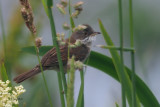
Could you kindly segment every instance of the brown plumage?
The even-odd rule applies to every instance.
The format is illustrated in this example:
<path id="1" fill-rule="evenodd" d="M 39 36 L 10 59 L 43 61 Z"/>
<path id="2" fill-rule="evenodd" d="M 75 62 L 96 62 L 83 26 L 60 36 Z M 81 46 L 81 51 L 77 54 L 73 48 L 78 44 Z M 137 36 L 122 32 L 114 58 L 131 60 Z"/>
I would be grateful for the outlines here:
<path id="1" fill-rule="evenodd" d="M 54 69 L 58 69 L 59 67 L 57 56 L 56 48 L 53 48 L 47 52 L 42 58 L 41 62 L 44 72 L 45 70 Z M 75 56 L 75 60 L 84 61 L 86 59 L 90 52 L 90 49 L 91 41 L 88 41 L 86 44 L 82 44 L 79 46 L 75 48 L 70 48 L 69 52 L 69 56 L 72 57 L 73 55 Z M 84 40 L 85 38 L 90 36 L 91 34 L 93 37 L 93 34 L 99 34 L 99 32 L 94 32 L 92 28 L 88 25 L 84 25 L 88 27 L 84 30 L 78 31 L 73 33 L 70 39 L 70 43 L 74 44 L 75 43 L 77 39 Z M 38 64 L 36 67 L 35 67 L 31 70 L 27 72 L 21 74 L 15 78 L 14 79 L 15 82 L 18 83 L 22 82 L 27 79 L 34 76 L 39 73 L 41 72 L 40 67 Z M 65 40 L 66 44 L 67 45 L 61 46 L 60 47 L 61 58 L 64 66 L 66 69 L 68 58 L 68 43 L 69 39 L 67 39 Z"/>

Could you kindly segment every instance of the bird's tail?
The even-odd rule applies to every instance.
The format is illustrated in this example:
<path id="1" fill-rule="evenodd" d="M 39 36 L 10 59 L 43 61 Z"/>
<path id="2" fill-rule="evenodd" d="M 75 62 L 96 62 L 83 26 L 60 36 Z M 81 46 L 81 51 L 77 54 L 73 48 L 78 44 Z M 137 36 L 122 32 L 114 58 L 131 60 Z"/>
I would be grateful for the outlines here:
<path id="1" fill-rule="evenodd" d="M 15 78 L 14 77 L 14 81 L 17 83 L 20 83 L 27 79 L 32 77 L 37 74 L 41 72 L 40 67 L 37 65 L 36 67 L 29 71 L 21 74 Z"/>

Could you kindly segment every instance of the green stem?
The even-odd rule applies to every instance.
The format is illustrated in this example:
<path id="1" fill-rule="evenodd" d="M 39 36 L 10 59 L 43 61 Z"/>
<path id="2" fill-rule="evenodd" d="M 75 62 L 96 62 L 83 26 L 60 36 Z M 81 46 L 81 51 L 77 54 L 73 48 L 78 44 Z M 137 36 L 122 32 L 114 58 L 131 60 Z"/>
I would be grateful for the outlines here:
<path id="1" fill-rule="evenodd" d="M 3 20 L 2 8 L 1 1 L 0 2 L 0 18 L 1 28 L 3 41 L 4 55 L 5 61 L 6 59 L 6 45 L 5 32 Z"/>
<path id="2" fill-rule="evenodd" d="M 63 93 L 64 93 L 63 90 L 63 88 L 61 76 L 60 72 L 57 72 L 58 79 L 59 89 L 61 101 L 61 106 L 64 107 L 65 107 L 65 101 Z"/>
<path id="3" fill-rule="evenodd" d="M 74 62 L 74 56 L 72 56 L 70 67 L 70 72 L 69 71 L 68 76 L 70 74 L 70 78 L 68 79 L 69 81 L 67 93 L 67 107 L 74 107 L 74 88 L 75 74 L 75 68 L 74 64 L 75 60 Z"/>
<path id="4" fill-rule="evenodd" d="M 44 75 L 42 66 L 39 55 L 39 51 L 37 47 L 35 46 L 36 53 L 39 63 L 42 75 L 46 89 L 48 98 L 49 100 L 50 106 L 53 107 L 53 106 L 50 94 L 49 92 L 47 83 Z"/>
<path id="5" fill-rule="evenodd" d="M 70 19 L 70 23 L 72 30 L 75 26 L 75 24 L 73 19 L 71 15 L 72 14 L 71 5 L 71 0 L 69 0 L 69 13 Z"/>
<path id="6" fill-rule="evenodd" d="M 132 71 L 132 88 L 133 86 L 132 93 L 132 106 L 135 107 L 137 106 L 136 97 L 136 89 L 135 84 L 136 86 L 135 81 L 135 74 L 136 76 L 135 71 L 135 59 L 134 61 L 135 57 L 134 59 L 135 55 L 134 52 L 131 52 L 131 61 L 132 69 L 131 67 Z"/>
<path id="7" fill-rule="evenodd" d="M 122 49 L 120 47 L 110 46 L 99 46 L 102 48 L 107 49 L 120 50 Z M 131 51 L 135 52 L 135 49 L 133 48 L 123 48 L 123 51 Z"/>
<path id="8" fill-rule="evenodd" d="M 132 88 L 133 86 L 132 93 L 132 106 L 135 107 L 137 106 L 136 98 L 136 94 L 135 79 L 135 74 L 136 76 L 135 69 L 135 62 L 134 58 L 135 60 L 135 56 L 134 52 L 131 52 L 131 62 L 132 76 Z M 133 17 L 132 4 L 132 0 L 129 0 L 129 13 L 130 27 L 130 44 L 131 48 L 134 48 L 134 42 L 133 27 Z"/>
<path id="9" fill-rule="evenodd" d="M 122 107 L 126 107 L 126 101 L 125 90 L 125 86 L 124 82 L 125 84 L 124 75 L 125 77 L 124 72 L 124 68 L 123 53 L 123 23 L 122 19 L 123 21 L 122 16 L 122 1 L 120 0 L 119 1 L 118 5 L 119 3 L 119 23 L 120 37 L 120 51 L 121 65 L 122 79 L 121 77 L 122 82 L 121 80 L 122 86 Z"/>
<path id="10" fill-rule="evenodd" d="M 83 70 L 80 71 L 81 81 L 81 85 L 78 98 L 77 100 L 77 104 L 76 107 L 84 107 L 84 74 Z M 88 64 L 88 61 L 87 62 Z"/>
<path id="11" fill-rule="evenodd" d="M 51 7 L 48 7 L 48 14 L 50 22 L 51 27 L 52 37 L 53 44 L 56 48 L 57 55 L 60 71 L 61 72 L 57 72 L 59 83 L 60 93 L 62 106 L 65 107 L 65 102 L 63 92 L 62 94 L 63 91 L 63 87 L 64 89 L 64 93 L 66 96 L 67 90 L 67 85 L 64 71 L 63 64 L 61 59 L 61 55 L 59 47 L 57 41 L 56 37 L 56 33 L 54 21 L 52 12 Z M 63 85 L 61 81 L 61 79 L 63 81 Z M 63 95 L 63 97 L 61 96 Z"/>

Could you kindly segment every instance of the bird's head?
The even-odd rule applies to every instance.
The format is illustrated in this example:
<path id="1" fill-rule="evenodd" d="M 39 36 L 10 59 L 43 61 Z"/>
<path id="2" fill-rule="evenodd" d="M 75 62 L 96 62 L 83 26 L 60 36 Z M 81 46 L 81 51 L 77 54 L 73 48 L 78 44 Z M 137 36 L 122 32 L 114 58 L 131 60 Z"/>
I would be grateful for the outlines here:
<path id="1" fill-rule="evenodd" d="M 93 40 L 93 36 L 94 37 L 98 34 L 102 34 L 99 32 L 95 32 L 92 28 L 92 27 L 86 24 L 83 24 L 84 28 L 85 29 L 83 29 L 76 31 L 72 34 L 72 38 L 74 38 L 76 40 L 81 40 L 82 42 L 82 43 L 86 44 L 92 41 Z"/>

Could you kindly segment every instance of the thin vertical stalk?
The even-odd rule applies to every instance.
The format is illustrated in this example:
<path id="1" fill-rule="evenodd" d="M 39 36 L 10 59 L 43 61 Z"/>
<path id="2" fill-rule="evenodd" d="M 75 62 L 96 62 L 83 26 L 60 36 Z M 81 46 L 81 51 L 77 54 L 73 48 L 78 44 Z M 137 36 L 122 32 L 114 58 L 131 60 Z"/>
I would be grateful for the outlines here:
<path id="1" fill-rule="evenodd" d="M 72 13 L 71 6 L 71 0 L 69 0 L 69 13 L 70 19 L 70 23 L 72 30 L 75 26 L 75 24 L 73 19 L 71 15 L 72 14 L 71 11 Z"/>
<path id="2" fill-rule="evenodd" d="M 36 53 L 40 67 L 42 75 L 46 89 L 48 98 L 49 99 L 50 107 L 54 107 L 53 106 L 50 94 L 49 92 L 47 83 L 44 75 L 42 65 L 40 59 L 39 54 L 38 50 L 39 51 L 37 47 L 36 48 L 36 44 L 35 47 Z"/>
<path id="3" fill-rule="evenodd" d="M 68 80 L 69 82 L 67 92 L 67 107 L 74 107 L 74 88 L 75 74 L 75 68 L 74 64 L 75 60 L 74 62 L 74 57 L 73 55 L 71 60 L 69 73 L 68 76 L 70 73 L 70 78 Z"/>
<path id="4" fill-rule="evenodd" d="M 135 60 L 135 55 L 133 51 L 131 51 L 131 61 L 132 69 L 131 67 L 132 71 L 132 89 L 133 87 L 132 92 L 132 106 L 135 107 L 137 106 L 136 97 L 136 92 L 135 79 L 135 62 L 134 58 Z"/>
<path id="5" fill-rule="evenodd" d="M 61 100 L 62 107 L 65 107 L 65 101 L 63 93 L 63 87 L 64 89 L 64 93 L 66 96 L 67 90 L 67 85 L 64 71 L 63 64 L 61 59 L 61 55 L 59 47 L 57 41 L 56 37 L 56 33 L 54 21 L 52 12 L 51 7 L 48 7 L 48 14 L 50 22 L 51 28 L 52 38 L 53 44 L 56 48 L 57 55 L 60 71 L 61 72 L 57 72 L 59 85 L 60 92 Z M 63 85 L 62 83 L 63 80 Z"/>
<path id="6" fill-rule="evenodd" d="M 132 107 L 136 107 L 137 103 L 136 105 L 137 102 L 136 101 L 136 94 L 135 79 L 135 59 L 134 61 L 135 57 L 134 51 L 131 51 L 131 62 L 132 76 L 132 88 L 133 86 L 132 93 Z M 134 48 L 134 42 L 133 27 L 133 15 L 132 4 L 132 0 L 129 0 L 129 14 L 130 28 L 130 47 L 133 48 Z"/>
<path id="7" fill-rule="evenodd" d="M 5 32 L 3 20 L 2 8 L 1 1 L 0 2 L 0 21 L 2 34 L 3 41 L 4 55 L 5 61 L 6 59 L 6 45 Z"/>
<path id="8" fill-rule="evenodd" d="M 84 74 L 83 70 L 80 70 L 81 82 L 80 90 L 79 93 L 77 101 L 76 107 L 84 107 Z"/>
<path id="9" fill-rule="evenodd" d="M 79 95 L 77 101 L 76 107 L 84 107 L 84 75 L 83 70 L 80 71 L 81 81 L 81 86 L 79 91 Z M 68 10 L 69 10 L 70 21 L 70 25 L 72 29 L 75 27 L 75 24 L 73 19 L 71 15 L 71 10 L 72 12 L 71 7 L 71 0 L 69 0 L 69 6 Z M 68 56 L 69 54 L 69 49 L 68 51 Z M 87 61 L 88 63 L 89 58 Z M 69 41 L 70 43 L 70 38 Z M 72 31 L 73 33 L 73 30 Z M 86 70 L 86 69 L 85 68 L 85 70 Z"/>
<path id="10" fill-rule="evenodd" d="M 126 100 L 125 91 L 124 76 L 124 68 L 123 53 L 123 23 L 122 19 L 123 21 L 122 14 L 122 2 L 123 1 L 119 0 L 118 5 L 119 3 L 119 23 L 120 37 L 120 51 L 121 65 L 122 79 L 121 77 L 122 91 L 122 107 L 126 107 Z"/>

